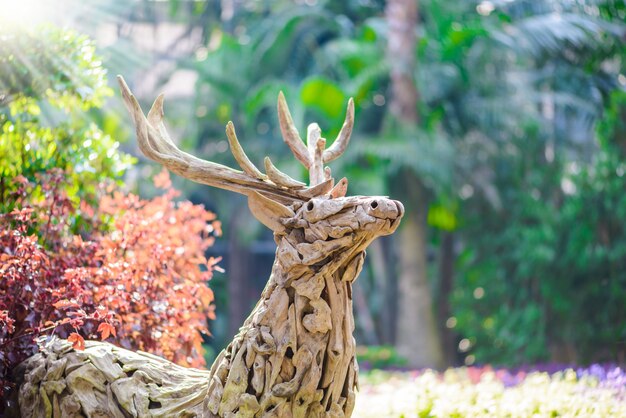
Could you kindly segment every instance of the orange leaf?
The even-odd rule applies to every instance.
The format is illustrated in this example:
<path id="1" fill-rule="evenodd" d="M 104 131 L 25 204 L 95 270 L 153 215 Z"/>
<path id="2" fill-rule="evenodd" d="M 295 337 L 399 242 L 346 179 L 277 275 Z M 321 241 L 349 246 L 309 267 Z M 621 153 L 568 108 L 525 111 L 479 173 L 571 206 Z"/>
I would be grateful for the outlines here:
<path id="1" fill-rule="evenodd" d="M 85 343 L 84 338 L 77 333 L 73 331 L 66 340 L 72 343 L 74 349 L 77 350 L 81 351 L 85 349 Z"/>
<path id="2" fill-rule="evenodd" d="M 159 174 L 154 177 L 154 183 L 155 187 L 162 189 L 170 189 L 172 184 L 169 176 L 169 172 L 164 168 Z"/>
<path id="3" fill-rule="evenodd" d="M 53 306 L 57 309 L 73 307 L 79 307 L 80 305 L 74 301 L 66 300 L 68 299 L 63 299 L 53 304 Z"/>
<path id="4" fill-rule="evenodd" d="M 97 331 L 101 333 L 101 339 L 103 340 L 107 339 L 110 335 L 116 336 L 116 329 L 112 325 L 105 322 L 104 322 L 99 325 Z"/>

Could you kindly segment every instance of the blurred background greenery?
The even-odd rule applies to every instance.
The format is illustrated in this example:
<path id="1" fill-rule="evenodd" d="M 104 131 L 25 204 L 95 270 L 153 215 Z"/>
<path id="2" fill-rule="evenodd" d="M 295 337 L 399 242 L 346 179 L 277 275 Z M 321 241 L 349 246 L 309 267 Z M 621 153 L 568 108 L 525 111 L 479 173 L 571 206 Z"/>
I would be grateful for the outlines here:
<path id="1" fill-rule="evenodd" d="M 368 251 L 368 263 L 353 289 L 358 339 L 361 358 L 374 365 L 413 367 L 482 364 L 626 362 L 626 35 L 626 3 L 622 0 L 419 0 L 276 0 L 96 0 L 88 1 L 0 0 L 0 198 L 11 192 L 7 179 L 51 166 L 78 166 L 74 195 L 87 199 L 94 177 L 122 178 L 128 188 L 152 195 L 150 178 L 161 169 L 139 155 L 129 120 L 113 87 L 115 74 L 123 74 L 146 108 L 160 91 L 166 94 L 166 121 L 182 149 L 206 159 L 234 166 L 223 131 L 227 121 L 233 120 L 244 148 L 256 164 L 267 154 L 288 174 L 304 179 L 304 173 L 280 139 L 275 109 L 278 91 L 284 91 L 300 132 L 308 122 L 318 122 L 329 140 L 339 132 L 348 98 L 355 97 L 356 125 L 348 152 L 331 166 L 336 177 L 349 177 L 349 194 L 389 195 L 404 202 L 408 212 L 397 235 L 377 241 Z M 211 280 L 218 310 L 207 345 L 218 351 L 229 341 L 255 303 L 270 273 L 275 248 L 271 235 L 252 219 L 241 196 L 174 178 L 185 197 L 216 212 L 224 225 L 224 236 L 210 251 L 222 257 L 226 272 Z M 127 153 L 140 159 L 133 167 Z"/>

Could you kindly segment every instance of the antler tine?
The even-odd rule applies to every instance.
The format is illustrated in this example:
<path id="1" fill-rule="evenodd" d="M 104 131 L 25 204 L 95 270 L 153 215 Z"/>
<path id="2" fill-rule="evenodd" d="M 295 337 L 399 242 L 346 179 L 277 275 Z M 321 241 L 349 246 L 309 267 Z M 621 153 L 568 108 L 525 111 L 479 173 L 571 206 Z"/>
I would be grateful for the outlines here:
<path id="1" fill-rule="evenodd" d="M 244 194 L 249 196 L 255 192 L 262 193 L 278 201 L 287 203 L 306 200 L 300 191 L 285 188 L 266 180 L 267 176 L 263 174 L 252 164 L 243 151 L 238 141 L 232 124 L 227 125 L 227 135 L 236 160 L 245 171 L 242 172 L 220 164 L 200 159 L 179 149 L 170 138 L 163 123 L 163 94 L 157 98 L 146 118 L 139 104 L 122 77 L 118 76 L 123 99 L 130 113 L 136 127 L 138 143 L 141 150 L 147 157 L 161 164 L 175 173 L 196 182 Z"/>
<path id="2" fill-rule="evenodd" d="M 249 159 L 245 153 L 238 140 L 233 122 L 229 121 L 226 127 L 226 133 L 231 149 L 232 154 L 244 172 L 258 179 L 262 180 L 267 179 L 267 176 L 260 172 L 257 168 Z"/>
<path id="3" fill-rule="evenodd" d="M 354 103 L 352 98 L 349 98 L 346 115 L 344 123 L 336 139 L 330 147 L 323 152 L 323 162 L 326 163 L 336 159 L 343 154 L 349 142 L 353 128 L 354 120 Z"/>
<path id="4" fill-rule="evenodd" d="M 299 134 L 298 130 L 295 126 L 287 105 L 283 92 L 280 90 L 278 97 L 278 105 L 277 103 L 279 123 L 284 142 L 287 144 L 292 151 L 295 157 L 308 169 L 311 165 L 311 161 L 308 150 Z"/>
<path id="5" fill-rule="evenodd" d="M 325 181 L 325 176 L 323 164 L 323 154 L 327 140 L 321 137 L 321 131 L 317 123 L 313 123 L 308 126 L 307 133 L 307 140 L 308 152 L 311 160 L 311 164 L 309 168 L 310 185 L 314 186 Z"/>
<path id="6" fill-rule="evenodd" d="M 161 94 L 155 101 L 149 113 L 150 118 L 152 122 L 157 122 L 157 133 L 154 128 L 149 124 L 138 102 L 130 90 L 122 77 L 118 75 L 118 79 L 121 89 L 123 98 L 126 106 L 130 113 L 136 127 L 139 148 L 148 157 L 169 167 L 174 165 L 178 168 L 185 166 L 185 161 L 179 155 L 173 154 L 164 154 L 163 151 L 169 151 L 173 145 L 166 133 L 165 137 L 161 135 L 164 128 L 161 121 L 163 98 Z M 159 137 L 163 138 L 163 141 L 154 141 Z"/>
<path id="7" fill-rule="evenodd" d="M 279 186 L 291 189 L 301 189 L 307 186 L 304 183 L 293 179 L 287 175 L 279 171 L 271 162 L 270 158 L 265 156 L 265 162 L 266 174 L 264 174 L 258 170 L 256 166 L 251 162 L 245 153 L 238 140 L 233 123 L 229 121 L 226 127 L 226 133 L 231 147 L 232 153 L 234 157 L 243 170 L 246 173 L 260 180 L 266 180 L 268 179 Z"/>
<path id="8" fill-rule="evenodd" d="M 220 168 L 235 171 L 227 167 L 200 159 L 184 152 L 177 148 L 170 138 L 163 123 L 162 118 L 164 114 L 163 109 L 164 96 L 162 94 L 158 96 L 153 105 L 146 118 L 138 102 L 121 76 L 117 76 L 121 89 L 123 98 L 136 126 L 138 143 L 141 150 L 146 156 L 162 164 L 173 171 L 185 177 L 189 177 L 180 172 L 190 168 L 193 163 L 206 169 L 215 168 Z"/>
<path id="9" fill-rule="evenodd" d="M 292 189 L 294 188 L 301 189 L 305 187 L 305 183 L 303 183 L 292 178 L 286 174 L 277 169 L 271 161 L 269 157 L 266 156 L 264 161 L 267 177 L 277 185 Z"/>

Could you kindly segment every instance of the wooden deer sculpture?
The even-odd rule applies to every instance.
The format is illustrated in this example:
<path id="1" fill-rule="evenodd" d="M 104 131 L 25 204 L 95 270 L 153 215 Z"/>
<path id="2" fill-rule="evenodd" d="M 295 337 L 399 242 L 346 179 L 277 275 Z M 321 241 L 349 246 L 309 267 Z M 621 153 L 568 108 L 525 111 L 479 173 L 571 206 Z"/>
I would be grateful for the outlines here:
<path id="1" fill-rule="evenodd" d="M 149 354 L 125 350 L 106 343 L 88 342 L 85 351 L 75 351 L 67 341 L 57 340 L 21 365 L 20 409 L 24 417 L 350 417 L 354 406 L 358 372 L 353 334 L 352 285 L 363 265 L 366 247 L 377 237 L 394 233 L 404 212 L 402 203 L 382 197 L 345 196 L 348 182 L 345 178 L 334 184 L 330 170 L 324 164 L 340 156 L 348 144 L 353 125 L 354 105 L 350 99 L 344 125 L 334 143 L 327 149 L 317 124 L 309 125 L 306 146 L 294 125 L 282 93 L 278 97 L 278 115 L 283 138 L 298 160 L 310 171 L 309 187 L 279 171 L 266 156 L 264 174 L 251 163 L 239 143 L 232 123 L 227 123 L 226 132 L 232 152 L 242 171 L 197 158 L 178 149 L 168 135 L 163 122 L 163 95 L 159 96 L 146 117 L 124 81 L 120 76 L 122 95 L 135 123 L 139 146 L 145 155 L 181 176 L 194 181 L 244 194 L 255 217 L 273 231 L 277 249 L 271 275 L 258 303 L 233 340 L 219 355 L 209 371 L 186 369 Z"/>

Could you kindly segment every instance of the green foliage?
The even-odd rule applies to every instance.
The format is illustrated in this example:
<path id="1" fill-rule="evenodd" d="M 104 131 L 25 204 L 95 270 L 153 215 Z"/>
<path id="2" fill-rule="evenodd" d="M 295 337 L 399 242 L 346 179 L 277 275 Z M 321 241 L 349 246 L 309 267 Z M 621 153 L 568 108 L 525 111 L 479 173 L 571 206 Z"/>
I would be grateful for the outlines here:
<path id="1" fill-rule="evenodd" d="M 112 94 L 106 83 L 106 72 L 95 52 L 95 45 L 87 37 L 68 30 L 62 30 L 52 26 L 46 26 L 30 31 L 4 32 L 0 27 L 0 104 L 9 102 L 21 97 L 26 97 L 50 102 L 52 106 L 68 111 L 80 109 L 85 110 L 102 105 L 104 98 Z"/>
<path id="2" fill-rule="evenodd" d="M 614 297 L 604 292 L 599 278 L 607 275 L 592 266 L 606 265 L 607 259 L 593 261 L 583 255 L 597 246 L 596 224 L 604 215 L 598 214 L 594 222 L 586 214 L 599 198 L 590 184 L 583 185 L 584 172 L 599 170 L 594 164 L 615 152 L 603 146 L 598 150 L 595 145 L 594 125 L 602 113 L 607 97 L 618 86 L 617 79 L 624 55 L 623 6 L 609 11 L 576 3 L 528 2 L 523 0 L 490 4 L 496 9 L 478 14 L 476 2 L 420 2 L 423 22 L 415 77 L 420 95 L 424 134 L 411 136 L 414 143 L 432 147 L 446 145 L 449 152 L 396 152 L 391 164 L 413 170 L 434 195 L 427 217 L 431 226 L 456 233 L 463 248 L 456 267 L 458 277 L 451 299 L 456 334 L 470 344 L 459 351 L 481 362 L 518 363 L 555 359 L 561 361 L 611 359 L 623 351 L 619 314 L 613 307 Z M 373 136 L 369 155 L 383 155 L 390 142 L 378 142 Z M 600 312 L 590 307 L 606 296 L 610 306 Z M 594 331 L 609 329 L 601 343 L 594 340 Z M 619 258 L 615 239 L 607 246 Z M 596 187 L 606 186 L 606 177 L 597 179 Z M 615 174 L 616 165 L 604 171 Z M 430 136 L 438 140 L 423 141 Z M 411 143 L 404 150 L 414 149 Z"/>
<path id="3" fill-rule="evenodd" d="M 208 159 L 234 165 L 224 137 L 224 124 L 232 118 L 244 148 L 258 166 L 267 154 L 287 173 L 302 180 L 306 174 L 279 139 L 275 110 L 277 91 L 284 91 L 300 134 L 304 136 L 306 123 L 317 121 L 329 143 L 340 129 L 347 98 L 354 96 L 357 120 L 352 142 L 343 158 L 331 164 L 335 176 L 350 178 L 349 193 L 392 194 L 402 199 L 414 184 L 401 182 L 407 172 L 426 189 L 432 250 L 439 242 L 439 231 L 453 233 L 461 251 L 457 258 L 455 287 L 451 299 L 457 322 L 454 331 L 471 344 L 467 353 L 482 362 L 518 363 L 564 357 L 565 351 L 584 361 L 593 352 L 605 360 L 620 352 L 619 302 L 624 300 L 621 291 L 608 291 L 623 284 L 616 272 L 621 265 L 621 181 L 619 159 L 623 145 L 610 131 L 625 118 L 611 110 L 595 135 L 595 127 L 612 92 L 619 88 L 618 74 L 623 71 L 625 51 L 624 1 L 566 2 L 516 0 L 493 2 L 421 0 L 415 79 L 419 93 L 420 126 L 402 126 L 388 117 L 389 80 L 384 2 L 319 2 L 313 7 L 284 1 L 256 3 L 237 8 L 232 19 L 218 27 L 207 23 L 209 38 L 195 57 L 184 66 L 197 72 L 196 96 L 190 110 L 181 102 L 168 106 L 168 117 L 186 143 L 182 146 Z M 227 221 L 240 201 L 216 193 L 218 207 Z M 240 226 L 246 241 L 258 232 L 252 223 Z M 186 3 L 170 2 L 174 14 Z M 611 231 L 608 242 L 598 231 Z M 203 200 L 204 189 L 193 196 Z M 194 124 L 185 118 L 195 113 Z M 608 307 L 594 310 L 593 303 Z M 200 17 L 206 10 L 191 13 Z"/>
<path id="4" fill-rule="evenodd" d="M 623 122 L 618 122 L 626 111 L 626 94 L 616 91 L 606 116 L 599 126 L 599 149 L 591 162 L 573 161 L 560 158 L 551 163 L 537 161 L 531 166 L 527 157 L 511 157 L 508 162 L 508 178 L 501 174 L 503 185 L 519 184 L 503 195 L 503 206 L 507 209 L 485 218 L 483 210 L 477 209 L 469 219 L 465 235 L 470 243 L 460 259 L 461 281 L 455 293 L 453 302 L 458 321 L 458 330 L 469 338 L 474 347 L 471 352 L 481 362 L 489 361 L 506 364 L 553 359 L 564 361 L 610 361 L 623 353 L 626 328 L 622 320 L 626 298 L 626 283 L 623 272 L 626 267 L 626 235 L 622 223 L 626 212 Z M 535 150 L 544 151 L 539 142 Z"/>
<path id="5" fill-rule="evenodd" d="M 231 33 L 226 30 L 215 29 L 212 35 L 211 49 L 206 56 L 188 62 L 184 65 L 198 72 L 194 110 L 197 116 L 194 124 L 186 124 L 184 136 L 198 142 L 187 145 L 201 149 L 206 158 L 231 165 L 235 164 L 226 147 L 204 142 L 206 138 L 224 138 L 224 126 L 228 120 L 233 120 L 241 143 L 253 162 L 261 166 L 263 157 L 269 154 L 281 170 L 296 178 L 304 179 L 306 173 L 281 140 L 275 110 L 278 92 L 282 90 L 286 97 L 296 124 L 302 136 L 306 136 L 306 123 L 317 121 L 329 142 L 335 138 L 343 123 L 348 97 L 354 93 L 345 89 L 330 77 L 324 76 L 324 70 L 332 71 L 337 68 L 332 65 L 331 58 L 324 55 L 323 49 L 336 40 L 349 39 L 353 34 L 352 28 L 339 16 L 334 16 L 322 7 L 287 7 L 278 1 L 272 19 L 263 18 L 256 14 L 241 13 L 237 18 L 241 20 L 245 29 Z M 223 213 L 232 213 L 230 209 L 223 209 Z M 223 207 L 232 203 L 224 201 Z M 169 113 L 175 120 L 176 115 Z"/>
<path id="6" fill-rule="evenodd" d="M 358 346 L 356 352 L 359 364 L 361 368 L 370 369 L 381 369 L 393 367 L 401 367 L 407 365 L 407 360 L 398 354 L 393 346 Z"/>
<path id="7" fill-rule="evenodd" d="M 327 118 L 342 118 L 344 111 L 343 103 L 348 102 L 344 93 L 336 84 L 329 80 L 319 77 L 315 77 L 307 80 L 302 85 L 300 91 L 300 97 L 302 102 L 305 106 L 314 107 L 318 109 L 324 113 Z"/>
<path id="8" fill-rule="evenodd" d="M 0 44 L 0 57 L 1 75 L 0 94 L 4 99 L 4 105 L 0 107 L 0 210 L 10 213 L 14 199 L 10 198 L 19 185 L 10 180 L 22 176 L 34 182 L 36 174 L 49 171 L 54 168 L 64 170 L 67 180 L 64 192 L 70 201 L 76 204 L 82 200 L 90 204 L 96 204 L 96 188 L 103 182 L 118 180 L 134 159 L 118 150 L 119 142 L 98 128 L 95 123 L 86 121 L 85 111 L 99 107 L 105 98 L 112 94 L 106 83 L 106 73 L 94 51 L 93 42 L 72 32 L 51 28 L 45 28 L 32 33 L 18 33 L 4 36 L 7 42 Z M 75 218 L 72 223 L 79 225 L 81 219 Z"/>

